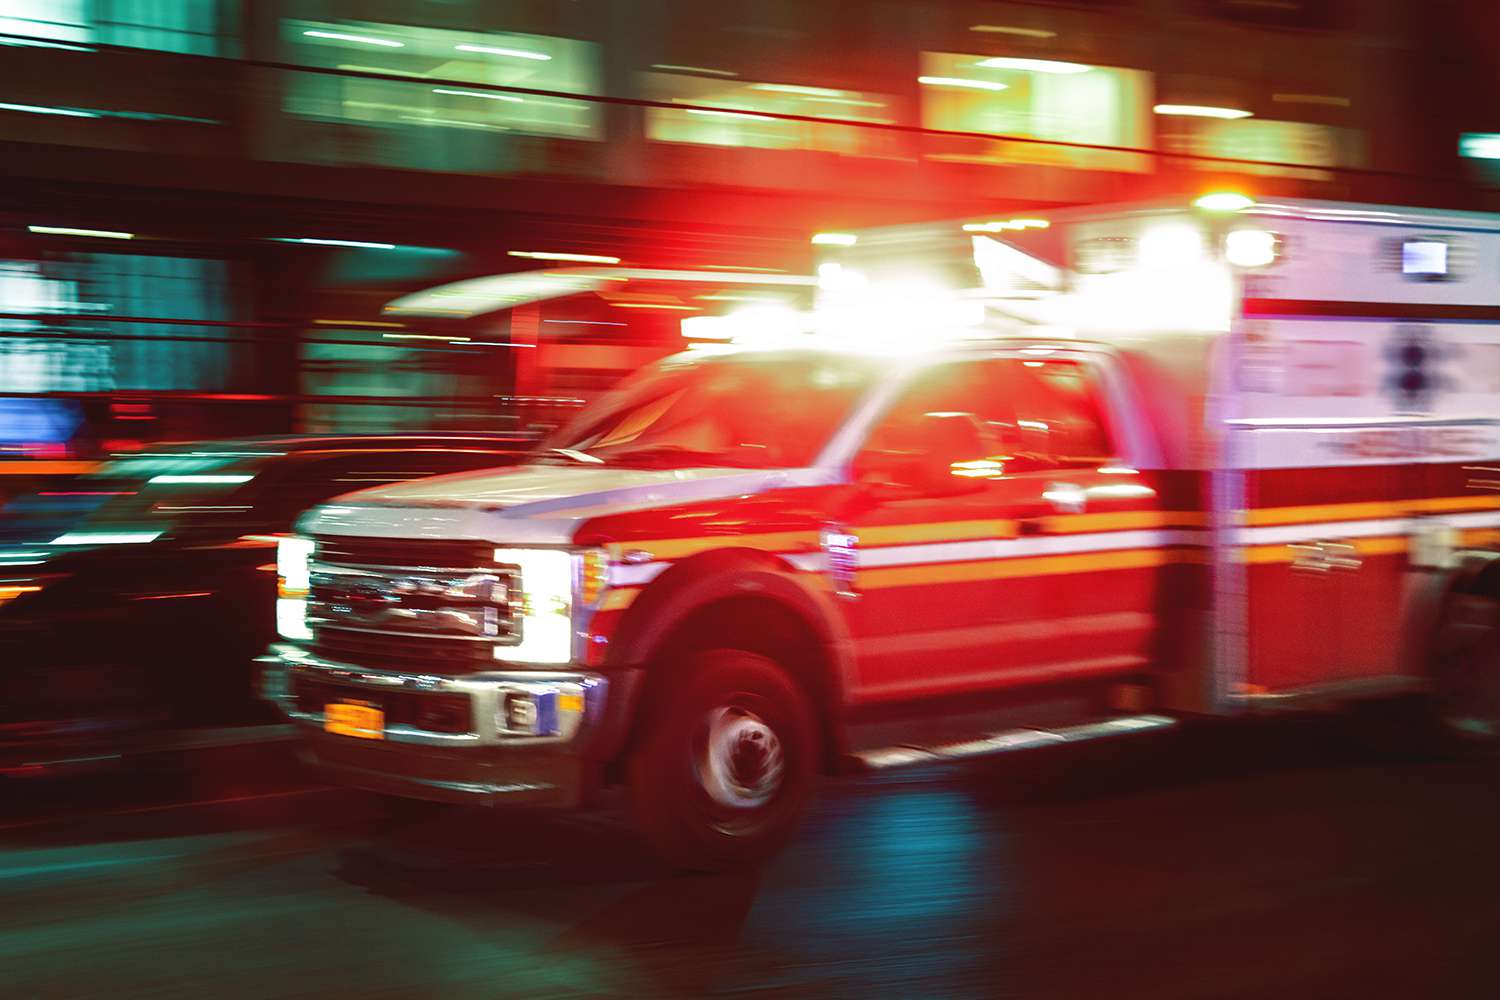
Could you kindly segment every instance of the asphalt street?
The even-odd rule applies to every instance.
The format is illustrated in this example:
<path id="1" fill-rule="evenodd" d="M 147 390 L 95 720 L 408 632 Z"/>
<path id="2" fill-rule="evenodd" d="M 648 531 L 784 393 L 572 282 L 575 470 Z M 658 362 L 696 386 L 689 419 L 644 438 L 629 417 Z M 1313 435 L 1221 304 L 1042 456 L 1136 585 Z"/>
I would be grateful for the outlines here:
<path id="1" fill-rule="evenodd" d="M 8 997 L 201 997 L 856 998 L 1111 997 L 1115 998 L 1494 997 L 1500 994 L 1500 762 L 1379 758 L 1354 748 L 1337 725 L 1303 721 L 1130 737 L 1125 741 L 827 782 L 799 838 L 763 869 L 715 876 L 672 873 L 651 860 L 633 840 L 618 807 L 580 816 L 383 808 L 365 797 L 308 783 L 285 746 L 203 751 L 96 776 L 0 784 L 0 995 Z"/>

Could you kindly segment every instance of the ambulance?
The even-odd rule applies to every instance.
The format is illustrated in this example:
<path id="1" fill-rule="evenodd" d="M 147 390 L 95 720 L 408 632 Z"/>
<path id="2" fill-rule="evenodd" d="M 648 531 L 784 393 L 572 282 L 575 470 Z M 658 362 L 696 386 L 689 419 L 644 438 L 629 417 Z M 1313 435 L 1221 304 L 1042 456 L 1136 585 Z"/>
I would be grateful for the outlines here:
<path id="1" fill-rule="evenodd" d="M 1032 218 L 981 218 L 860 232 L 821 242 L 816 305 L 690 320 L 688 349 L 632 376 L 557 431 L 520 467 L 429 479 L 350 494 L 308 511 L 279 549 L 281 641 L 265 656 L 267 690 L 297 726 L 304 756 L 326 779 L 385 794 L 452 802 L 580 807 L 622 782 L 639 832 L 669 862 L 710 869 L 763 858 L 789 838 L 820 773 L 915 765 L 1168 728 L 1181 720 L 1407 696 L 1445 746 L 1488 748 L 1500 740 L 1500 616 L 1500 216 L 1214 194 L 1188 202 L 1061 211 Z"/>

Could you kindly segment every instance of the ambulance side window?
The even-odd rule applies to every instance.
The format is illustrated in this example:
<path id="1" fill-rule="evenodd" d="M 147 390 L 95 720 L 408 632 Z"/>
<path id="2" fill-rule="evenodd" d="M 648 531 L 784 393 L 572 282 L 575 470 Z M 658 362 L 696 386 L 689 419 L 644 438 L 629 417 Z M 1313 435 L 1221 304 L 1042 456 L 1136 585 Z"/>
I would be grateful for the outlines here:
<path id="1" fill-rule="evenodd" d="M 1023 451 L 1039 454 L 1061 466 L 1081 467 L 1096 466 L 1111 459 L 1114 452 L 1103 416 L 1096 385 L 1086 367 L 1070 360 L 1020 361 L 1015 403 L 1017 420 Z"/>
<path id="2" fill-rule="evenodd" d="M 1010 365 L 1005 361 L 977 360 L 938 365 L 918 375 L 906 391 L 882 417 L 867 438 L 865 448 L 874 451 L 920 453 L 925 449 L 918 421 L 927 413 L 966 414 L 972 418 L 980 430 L 986 453 L 973 455 L 971 460 L 998 459 L 1006 457 L 1015 434 L 1016 418 L 1012 397 Z"/>

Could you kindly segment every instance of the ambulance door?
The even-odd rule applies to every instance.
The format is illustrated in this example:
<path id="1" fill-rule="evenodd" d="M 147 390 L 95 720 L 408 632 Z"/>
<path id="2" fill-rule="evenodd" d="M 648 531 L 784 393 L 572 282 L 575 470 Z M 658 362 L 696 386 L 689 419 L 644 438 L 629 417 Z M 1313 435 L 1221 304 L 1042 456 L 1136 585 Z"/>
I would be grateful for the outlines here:
<path id="1" fill-rule="evenodd" d="M 1035 548 L 1031 570 L 1048 578 L 1050 628 L 1012 649 L 1016 665 L 1059 679 L 1134 673 L 1150 663 L 1158 626 L 1158 597 L 1171 549 L 1173 522 L 1161 508 L 1154 474 L 1130 467 L 1120 454 L 1092 364 L 1083 361 L 1044 357 L 1021 361 L 1014 398 L 1022 454 L 1030 456 L 1033 469 L 1017 477 L 1031 482 L 1049 508 L 1039 521 L 1021 524 L 1021 534 Z"/>
<path id="2" fill-rule="evenodd" d="M 1039 523 L 1056 509 L 1044 496 L 1050 477 L 1013 472 L 1013 441 L 1017 420 L 1013 404 L 1020 362 L 1001 358 L 978 358 L 936 365 L 921 374 L 875 423 L 853 465 L 860 488 L 841 525 L 857 568 L 844 602 L 856 654 L 856 701 L 873 702 L 950 694 L 993 686 L 1016 661 L 1013 651 L 1037 634 L 1050 633 L 1058 604 L 1056 578 L 1030 574 L 1025 560 L 1013 559 L 1023 523 Z M 933 436 L 953 430 L 953 421 L 971 422 L 976 435 L 969 454 L 945 454 L 926 488 L 903 484 L 902 462 L 927 460 L 938 443 Z"/>

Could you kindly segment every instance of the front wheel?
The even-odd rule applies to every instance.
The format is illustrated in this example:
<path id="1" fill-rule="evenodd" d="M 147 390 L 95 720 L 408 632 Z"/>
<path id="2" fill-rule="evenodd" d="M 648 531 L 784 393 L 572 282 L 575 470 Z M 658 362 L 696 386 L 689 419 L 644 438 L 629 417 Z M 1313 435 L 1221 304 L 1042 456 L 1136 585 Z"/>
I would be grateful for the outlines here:
<path id="1" fill-rule="evenodd" d="M 644 736 L 628 762 L 631 809 L 636 826 L 653 849 L 673 866 L 699 870 L 716 870 L 759 860 L 777 851 L 791 835 L 811 793 L 816 770 L 817 739 L 811 706 L 799 685 L 771 659 L 741 650 L 714 650 L 693 654 L 649 708 Z"/>

